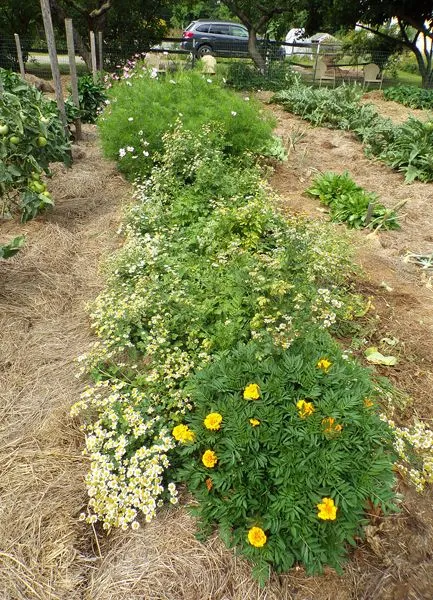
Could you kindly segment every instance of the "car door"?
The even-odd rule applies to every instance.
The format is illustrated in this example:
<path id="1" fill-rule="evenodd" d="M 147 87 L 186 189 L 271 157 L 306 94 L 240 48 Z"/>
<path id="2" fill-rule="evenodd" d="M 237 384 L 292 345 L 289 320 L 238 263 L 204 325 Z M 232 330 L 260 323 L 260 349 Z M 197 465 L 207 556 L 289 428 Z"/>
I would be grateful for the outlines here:
<path id="1" fill-rule="evenodd" d="M 249 37 L 248 30 L 244 27 L 240 25 L 230 25 L 231 47 L 232 53 L 238 55 L 244 55 L 248 54 L 248 39 Z"/>
<path id="2" fill-rule="evenodd" d="M 225 24 L 211 24 L 209 28 L 209 35 L 212 40 L 212 44 L 215 52 L 219 54 L 226 55 L 230 53 L 231 42 L 231 38 L 229 29 L 229 25 Z"/>

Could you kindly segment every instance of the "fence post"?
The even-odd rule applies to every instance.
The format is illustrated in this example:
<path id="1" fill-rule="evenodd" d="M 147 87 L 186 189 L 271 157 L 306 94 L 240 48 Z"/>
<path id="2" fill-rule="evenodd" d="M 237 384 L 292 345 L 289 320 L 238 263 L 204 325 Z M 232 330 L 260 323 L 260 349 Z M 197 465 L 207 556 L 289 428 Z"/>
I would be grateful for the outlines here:
<path id="1" fill-rule="evenodd" d="M 3 83 L 1 77 L 0 78 L 0 96 L 4 91 Z"/>
<path id="2" fill-rule="evenodd" d="M 16 32 L 14 35 L 16 46 L 19 65 L 21 77 L 24 79 L 25 77 L 25 71 L 23 59 L 22 52 L 19 35 Z"/>
<path id="3" fill-rule="evenodd" d="M 102 30 L 98 31 L 98 42 L 99 62 L 99 70 L 101 71 L 105 70 L 103 68 L 103 35 Z"/>
<path id="4" fill-rule="evenodd" d="M 96 50 L 95 35 L 93 31 L 90 31 L 91 54 L 92 69 L 93 79 L 96 83 L 97 79 L 97 75 L 96 54 Z"/>
<path id="5" fill-rule="evenodd" d="M 55 88 L 57 104 L 62 122 L 66 131 L 67 127 L 67 121 L 62 89 L 59 66 L 58 61 L 54 34 L 49 0 L 41 0 L 41 6 L 45 32 L 47 40 L 51 69 Z"/>
<path id="6" fill-rule="evenodd" d="M 74 103 L 78 110 L 80 107 L 78 89 L 78 84 L 76 67 L 75 50 L 73 35 L 73 30 L 72 19 L 66 17 L 65 24 L 69 62 L 71 81 L 71 86 L 72 96 Z M 81 119 L 79 118 L 74 121 L 75 127 L 75 134 L 76 140 L 80 140 L 82 138 Z"/>

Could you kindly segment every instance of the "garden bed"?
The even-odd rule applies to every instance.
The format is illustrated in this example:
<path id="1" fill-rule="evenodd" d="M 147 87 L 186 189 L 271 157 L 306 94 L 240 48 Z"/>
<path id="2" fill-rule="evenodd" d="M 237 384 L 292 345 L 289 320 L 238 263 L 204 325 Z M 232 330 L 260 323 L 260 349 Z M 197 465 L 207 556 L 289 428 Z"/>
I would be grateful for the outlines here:
<path id="1" fill-rule="evenodd" d="M 282 576 L 274 576 L 262 591 L 251 578 L 249 565 L 225 548 L 216 535 L 203 545 L 194 539 L 194 522 L 181 508 L 163 509 L 155 521 L 138 531 L 118 532 L 108 536 L 78 522 L 78 515 L 86 501 L 82 480 L 86 464 L 81 456 L 82 434 L 74 429 L 67 412 L 83 386 L 76 381 L 74 358 L 85 350 L 90 338 L 83 303 L 96 295 L 100 288 L 97 272 L 98 257 L 118 244 L 113 235 L 118 223 L 118 200 L 128 194 L 128 187 L 111 165 L 100 158 L 94 135 L 84 144 L 87 155 L 68 172 L 59 167 L 50 188 L 57 203 L 54 214 L 26 225 L 30 247 L 12 262 L 2 264 L 0 274 L 6 284 L 0 295 L 3 322 L 2 361 L 2 394 L 7 422 L 2 466 L 7 519 L 1 557 L 3 595 L 18 599 L 89 597 L 93 600 L 150 599 L 188 600 L 209 597 L 213 600 L 255 598 L 262 600 L 300 598 L 348 600 L 352 598 L 386 600 L 429 599 L 433 570 L 430 553 L 433 536 L 432 492 L 419 496 L 411 488 L 401 487 L 406 497 L 400 515 L 373 519 L 366 541 L 355 550 L 342 577 L 327 569 L 322 577 L 307 577 L 299 567 Z M 419 270 L 401 261 L 405 249 L 422 252 L 431 248 L 428 202 L 430 184 L 403 185 L 402 176 L 364 157 L 359 143 L 348 133 L 309 127 L 305 122 L 273 107 L 282 139 L 294 139 L 288 163 L 277 166 L 271 183 L 282 199 L 282 211 L 307 213 L 312 217 L 324 218 L 316 201 L 302 195 L 317 170 L 349 170 L 356 182 L 377 193 L 387 206 L 394 206 L 396 199 L 409 197 L 401 232 L 389 232 L 367 239 L 363 232 L 352 236 L 367 277 L 358 284 L 367 294 L 374 295 L 375 310 L 359 336 L 398 338 L 399 368 L 381 370 L 414 398 L 402 417 L 408 420 L 415 414 L 427 419 L 432 418 L 429 402 L 432 385 L 433 330 L 432 293 Z M 377 331 L 371 326 L 377 314 L 380 319 Z M 295 133 L 305 130 L 304 136 L 296 142 Z"/>

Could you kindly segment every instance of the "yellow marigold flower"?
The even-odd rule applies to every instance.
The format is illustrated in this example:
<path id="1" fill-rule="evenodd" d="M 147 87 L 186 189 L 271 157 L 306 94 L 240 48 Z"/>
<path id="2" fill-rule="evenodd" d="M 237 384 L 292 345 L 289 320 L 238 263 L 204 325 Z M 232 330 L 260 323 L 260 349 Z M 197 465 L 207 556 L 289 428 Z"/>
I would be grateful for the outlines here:
<path id="1" fill-rule="evenodd" d="M 309 416 L 315 412 L 315 409 L 312 402 L 307 402 L 303 399 L 302 399 L 297 402 L 296 406 L 298 409 L 299 416 L 304 419 Z"/>
<path id="2" fill-rule="evenodd" d="M 266 543 L 267 537 L 264 531 L 259 527 L 252 527 L 248 532 L 248 542 L 253 546 L 258 548 L 263 547 Z"/>
<path id="3" fill-rule="evenodd" d="M 254 427 L 258 426 L 259 424 L 260 426 L 260 420 L 254 418 L 250 418 L 252 419 L 249 419 L 250 424 Z"/>
<path id="4" fill-rule="evenodd" d="M 253 384 L 249 384 L 244 390 L 243 397 L 247 400 L 256 400 L 260 398 L 260 389 L 258 385 L 254 383 Z"/>
<path id="5" fill-rule="evenodd" d="M 211 478 L 207 478 L 205 482 L 206 486 L 209 492 L 213 487 L 213 482 Z"/>
<path id="6" fill-rule="evenodd" d="M 218 413 L 209 413 L 204 420 L 204 424 L 207 429 L 211 430 L 215 430 L 215 431 L 220 429 L 222 420 L 222 415 Z"/>
<path id="7" fill-rule="evenodd" d="M 183 424 L 175 426 L 172 432 L 173 437 L 178 441 L 182 442 L 195 441 L 195 433 L 191 430 L 190 430 L 188 426 Z"/>
<path id="8" fill-rule="evenodd" d="M 319 511 L 317 515 L 319 519 L 326 520 L 335 520 L 336 518 L 337 508 L 334 503 L 333 499 L 324 497 L 322 500 L 322 502 L 317 504 L 317 507 Z"/>
<path id="9" fill-rule="evenodd" d="M 204 465 L 208 468 L 212 468 L 217 464 L 218 460 L 218 459 L 214 451 L 210 450 L 206 450 L 203 455 L 202 457 L 202 461 Z"/>
<path id="10" fill-rule="evenodd" d="M 369 398 L 365 398 L 364 401 L 364 406 L 367 408 L 372 408 L 370 407 L 374 406 L 374 402 Z"/>
<path id="11" fill-rule="evenodd" d="M 343 426 L 340 424 L 336 424 L 334 428 L 335 431 L 340 432 L 342 431 Z"/>
<path id="12" fill-rule="evenodd" d="M 326 373 L 327 373 L 332 364 L 332 362 L 325 358 L 323 358 L 319 360 L 316 367 L 322 370 Z"/>

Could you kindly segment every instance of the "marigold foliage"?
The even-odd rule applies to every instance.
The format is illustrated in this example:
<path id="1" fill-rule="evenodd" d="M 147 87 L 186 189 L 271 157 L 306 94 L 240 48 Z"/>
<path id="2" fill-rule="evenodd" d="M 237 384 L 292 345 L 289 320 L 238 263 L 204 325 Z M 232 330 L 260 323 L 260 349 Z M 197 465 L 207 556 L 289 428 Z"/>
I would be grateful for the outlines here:
<path id="1" fill-rule="evenodd" d="M 368 371 L 353 361 L 343 357 L 340 349 L 325 331 L 312 330 L 294 341 L 288 350 L 275 347 L 264 357 L 260 344 L 250 342 L 225 353 L 190 379 L 186 389 L 196 410 L 185 415 L 185 420 L 196 434 L 195 442 L 180 449 L 184 466 L 178 474 L 179 480 L 185 481 L 199 503 L 194 509 L 205 536 L 217 525 L 227 545 L 235 546 L 255 564 L 256 574 L 267 572 L 269 565 L 281 572 L 300 561 L 310 572 L 319 572 L 326 563 L 340 570 L 346 553 L 346 544 L 354 544 L 366 521 L 367 503 L 371 501 L 385 512 L 395 509 L 392 437 L 391 429 L 380 419 L 377 409 L 364 407 L 364 397 L 374 397 L 375 391 Z M 212 473 L 213 489 L 210 495 L 206 486 L 208 471 L 201 462 L 202 455 L 210 446 L 219 459 Z M 203 428 L 203 419 L 210 410 L 221 413 L 225 427 L 216 433 Z M 266 533 L 267 543 L 259 551 L 247 540 L 246 531 L 258 526 Z M 251 381 L 256 381 L 262 392 L 254 403 L 244 401 L 241 393 Z M 311 399 L 315 409 L 305 419 L 300 416 L 299 400 L 305 406 L 305 398 Z M 316 364 L 324 355 L 333 364 L 326 377 Z M 251 427 L 251 419 L 260 420 L 260 427 Z M 324 423 L 336 432 L 330 436 Z"/>

